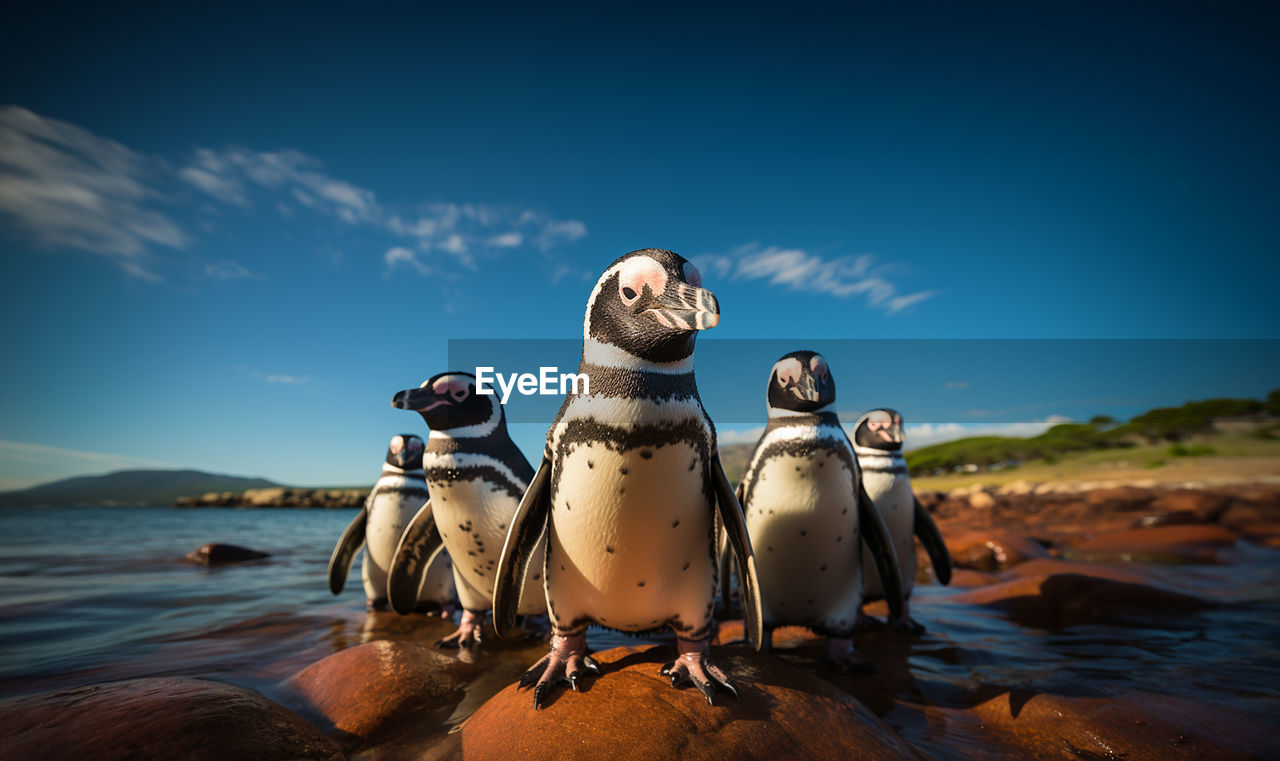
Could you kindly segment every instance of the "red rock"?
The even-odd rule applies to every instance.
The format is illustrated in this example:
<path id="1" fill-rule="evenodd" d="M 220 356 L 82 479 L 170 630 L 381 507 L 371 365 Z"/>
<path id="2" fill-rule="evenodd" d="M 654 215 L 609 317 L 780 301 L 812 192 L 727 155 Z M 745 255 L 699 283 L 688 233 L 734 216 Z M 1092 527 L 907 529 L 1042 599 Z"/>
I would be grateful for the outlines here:
<path id="1" fill-rule="evenodd" d="M 983 733 L 1017 751 L 1019 757 L 1047 761 L 1079 761 L 1083 759 L 1123 759 L 1127 761 L 1227 761 L 1280 758 L 1280 741 L 1270 727 L 1252 715 L 1186 699 L 1143 693 L 1128 696 L 1099 698 L 1014 693 L 1002 695 L 970 710 L 982 720 Z M 931 713 L 951 713 L 934 709 Z"/>
<path id="2" fill-rule="evenodd" d="M 343 650 L 311 665 L 293 677 L 287 684 L 303 715 L 316 717 L 321 728 L 347 745 L 370 739 L 394 729 L 398 722 L 425 708 L 441 705 L 449 698 L 458 695 L 475 669 L 446 653 L 411 643 L 379 640 Z"/>
<path id="3" fill-rule="evenodd" d="M 1240 538 L 1236 533 L 1218 525 L 1176 525 L 1124 530 L 1099 534 L 1079 542 L 1069 551 L 1069 558 L 1094 560 L 1108 558 L 1126 560 L 1215 562 L 1216 558 L 1215 550 L 1230 547 Z"/>
<path id="4" fill-rule="evenodd" d="M 1115 487 L 1090 490 L 1085 497 L 1089 504 L 1103 507 L 1109 510 L 1134 510 L 1146 508 L 1157 495 L 1151 490 L 1132 486 Z"/>
<path id="5" fill-rule="evenodd" d="M 1163 493 L 1149 504 L 1151 509 L 1167 513 L 1184 512 L 1192 513 L 1203 520 L 1213 520 L 1225 510 L 1230 501 L 1230 497 L 1224 494 L 1202 490 L 1180 489 Z"/>
<path id="6" fill-rule="evenodd" d="M 985 532 L 975 531 L 947 537 L 946 542 L 954 563 L 958 567 L 984 571 L 1006 568 L 1032 558 L 1047 557 L 1048 553 L 1043 546 L 1028 537 L 1001 533 L 992 534 Z"/>
<path id="7" fill-rule="evenodd" d="M 994 606 L 1004 609 L 1014 621 L 1027 626 L 1053 628 L 1101 620 L 1125 619 L 1134 616 L 1170 615 L 1181 616 L 1213 605 L 1209 602 L 1196 597 L 1156 587 L 1079 574 L 1055 574 L 1019 578 L 1000 584 L 972 589 L 955 596 L 952 600 L 959 603 Z"/>
<path id="8" fill-rule="evenodd" d="M 105 683 L 15 699 L 0 705 L 0 757 L 7 761 L 56 759 L 93 759 L 97 761 L 140 761 L 253 759 L 260 761 L 312 759 L 334 761 L 346 758 L 336 746 L 298 716 L 252 690 L 211 681 L 181 678 L 158 678 Z"/>
<path id="9" fill-rule="evenodd" d="M 500 759 L 584 761 L 677 758 L 688 761 L 735 759 L 916 759 L 913 749 L 857 700 L 820 679 L 770 656 L 736 648 L 715 650 L 715 661 L 733 676 L 741 697 L 719 695 L 713 707 L 694 688 L 674 689 L 657 672 L 672 653 L 670 647 L 620 647 L 594 655 L 602 666 L 603 675 L 589 679 L 581 693 L 560 693 L 540 711 L 535 711 L 530 691 L 509 686 L 482 706 L 463 726 L 459 757 L 472 761 Z"/>
<path id="10" fill-rule="evenodd" d="M 1065 574 L 1076 574 L 1133 584 L 1147 584 L 1150 579 L 1129 569 L 1112 565 L 1072 562 L 1051 558 L 1040 558 L 1028 561 L 1009 570 L 1005 575 L 1016 578 Z"/>
<path id="11" fill-rule="evenodd" d="M 959 588 L 978 587 L 1001 582 L 1001 577 L 997 574 L 957 568 L 953 571 L 950 584 L 951 587 Z"/>

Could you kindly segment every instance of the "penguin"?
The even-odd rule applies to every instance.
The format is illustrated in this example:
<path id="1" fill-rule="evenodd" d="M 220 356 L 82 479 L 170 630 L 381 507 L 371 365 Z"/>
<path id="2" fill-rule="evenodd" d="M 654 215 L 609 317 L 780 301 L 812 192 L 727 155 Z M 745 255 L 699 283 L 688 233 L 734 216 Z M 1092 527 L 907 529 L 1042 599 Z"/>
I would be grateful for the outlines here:
<path id="1" fill-rule="evenodd" d="M 795 351 L 780 358 L 771 369 L 767 391 L 768 424 L 755 447 L 739 488 L 749 534 L 756 549 L 766 647 L 771 646 L 771 630 L 780 625 L 802 625 L 826 637 L 825 666 L 840 670 L 872 670 L 854 653 L 852 637 L 864 594 L 863 543 L 870 549 L 870 559 L 885 581 L 883 593 L 894 611 L 902 610 L 900 568 L 889 534 L 864 487 L 852 445 L 837 416 L 835 382 L 825 358 L 812 351 Z"/>
<path id="2" fill-rule="evenodd" d="M 743 571 L 747 635 L 759 642 L 759 604 L 752 551 L 740 507 L 720 462 L 714 427 L 697 392 L 693 361 L 696 335 L 719 322 L 719 304 L 694 265 L 670 250 L 644 249 L 631 252 L 614 261 L 598 279 L 587 302 L 579 374 L 587 376 L 587 384 L 567 396 L 549 430 L 543 458 L 509 530 L 495 586 L 495 623 L 500 631 L 511 626 L 527 572 L 538 567 L 534 551 L 546 537 L 544 588 L 553 635 L 550 652 L 533 666 L 520 681 L 521 689 L 532 684 L 535 709 L 562 683 L 578 690 L 579 679 L 600 670 L 586 650 L 586 629 L 592 624 L 633 634 L 670 628 L 677 635 L 677 658 L 660 669 L 674 687 L 691 682 L 711 704 L 718 690 L 737 696 L 737 689 L 708 653 L 717 578 L 717 531 L 723 529 Z"/>
<path id="3" fill-rule="evenodd" d="M 362 566 L 362 576 L 368 608 L 372 610 L 386 610 L 388 601 L 387 582 L 388 569 L 402 533 L 410 520 L 428 498 L 427 485 L 420 465 L 425 443 L 419 436 L 401 433 L 391 438 L 381 475 L 366 499 L 361 511 L 342 534 L 331 556 L 328 572 L 330 590 L 336 596 L 342 591 L 356 552 L 365 544 Z M 432 563 L 413 606 L 414 610 L 447 612 L 456 599 L 449 557 L 442 553 Z"/>
<path id="4" fill-rule="evenodd" d="M 855 423 L 853 442 L 867 492 L 888 529 L 899 561 L 904 599 L 902 615 L 891 618 L 890 625 L 899 630 L 915 634 L 924 633 L 924 627 L 909 616 L 909 601 L 915 582 L 917 562 L 913 536 L 919 538 L 929 557 L 939 582 L 945 586 L 950 583 L 952 564 L 948 550 L 935 522 L 914 496 L 906 464 L 901 452 L 904 441 L 902 416 L 894 409 L 882 408 L 864 413 Z M 884 593 L 878 572 L 868 559 L 863 562 L 864 602 L 883 598 Z"/>
<path id="5" fill-rule="evenodd" d="M 475 375 L 463 372 L 445 372 L 432 377 L 416 388 L 396 392 L 391 403 L 397 408 L 419 412 L 430 429 L 421 461 L 431 498 L 412 519 L 397 547 L 388 583 L 391 606 L 400 613 L 411 605 L 431 560 L 443 547 L 453 562 L 453 577 L 463 611 L 458 629 L 435 644 L 447 647 L 467 647 L 479 644 L 485 615 L 493 607 L 493 583 L 501 550 L 513 515 L 534 473 L 530 464 L 509 436 L 501 404 L 494 395 L 477 393 Z M 529 582 L 534 591 L 523 596 L 518 612 L 526 615 L 545 614 L 545 602 L 537 591 L 541 584 L 541 571 Z M 541 548 L 530 548 L 541 560 Z"/>

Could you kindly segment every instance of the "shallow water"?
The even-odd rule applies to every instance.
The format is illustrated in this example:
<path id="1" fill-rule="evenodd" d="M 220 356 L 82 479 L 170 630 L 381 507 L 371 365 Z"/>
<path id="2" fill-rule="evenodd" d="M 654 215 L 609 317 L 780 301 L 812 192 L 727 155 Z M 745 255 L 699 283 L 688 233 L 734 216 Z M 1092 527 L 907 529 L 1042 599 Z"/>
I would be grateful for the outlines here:
<path id="1" fill-rule="evenodd" d="M 281 681 L 331 652 L 377 637 L 428 642 L 450 630 L 447 622 L 366 614 L 357 569 L 338 599 L 327 591 L 326 570 L 330 549 L 353 514 L 353 510 L 113 508 L 67 508 L 36 510 L 0 510 L 0 697 L 114 679 L 174 675 L 211 677 L 281 695 Z M 1280 711 L 1280 552 L 1240 543 L 1224 565 L 1144 566 L 1159 585 L 1218 601 L 1222 605 L 1198 614 L 1042 629 L 1019 625 L 998 609 L 960 604 L 957 589 L 919 586 L 911 607 L 930 632 L 912 641 L 882 631 L 859 635 L 859 651 L 880 668 L 880 676 L 835 678 L 910 740 L 937 756 L 942 745 L 952 746 L 972 729 L 956 724 L 951 737 L 937 738 L 905 704 L 966 708 L 1003 692 L 1024 690 L 1083 696 L 1139 691 L 1177 695 L 1266 714 Z M 545 647 L 536 642 L 476 653 L 492 667 L 472 687 L 450 721 L 458 721 L 521 672 Z M 209 541 L 237 544 L 272 554 L 265 560 L 210 569 L 182 562 L 183 554 Z M 592 630 L 589 644 L 597 650 L 644 641 L 617 633 Z M 802 647 L 779 651 L 782 658 L 806 666 L 817 660 L 817 649 Z"/>

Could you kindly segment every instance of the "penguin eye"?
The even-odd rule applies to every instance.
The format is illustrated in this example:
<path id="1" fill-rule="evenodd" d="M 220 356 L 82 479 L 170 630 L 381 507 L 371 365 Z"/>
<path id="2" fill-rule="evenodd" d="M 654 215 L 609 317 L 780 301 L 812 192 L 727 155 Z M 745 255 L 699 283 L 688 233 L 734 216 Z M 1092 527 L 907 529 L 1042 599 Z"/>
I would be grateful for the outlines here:
<path id="1" fill-rule="evenodd" d="M 638 257 L 624 262 L 618 274 L 619 295 L 626 306 L 631 306 L 639 297 L 647 287 L 652 294 L 662 294 L 666 288 L 668 277 L 666 271 L 653 259 L 646 257 Z"/>
<path id="2" fill-rule="evenodd" d="M 467 396 L 467 389 L 458 389 L 453 392 L 454 398 L 460 401 Z"/>
<path id="3" fill-rule="evenodd" d="M 632 288 L 628 287 L 624 287 L 621 291 L 623 298 L 628 301 L 632 301 L 636 298 L 637 294 Z"/>

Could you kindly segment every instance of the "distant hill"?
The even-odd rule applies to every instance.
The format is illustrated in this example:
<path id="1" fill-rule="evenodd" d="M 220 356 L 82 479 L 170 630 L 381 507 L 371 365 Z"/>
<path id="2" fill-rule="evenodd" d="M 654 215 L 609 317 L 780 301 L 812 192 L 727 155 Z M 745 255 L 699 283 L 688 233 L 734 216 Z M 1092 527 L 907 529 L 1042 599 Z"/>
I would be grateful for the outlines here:
<path id="1" fill-rule="evenodd" d="M 44 484 L 21 490 L 0 492 L 0 507 L 25 507 L 91 505 L 172 505 L 179 497 L 210 492 L 235 491 L 280 486 L 271 480 L 209 473 L 195 470 L 125 470 L 102 475 L 76 477 Z"/>

